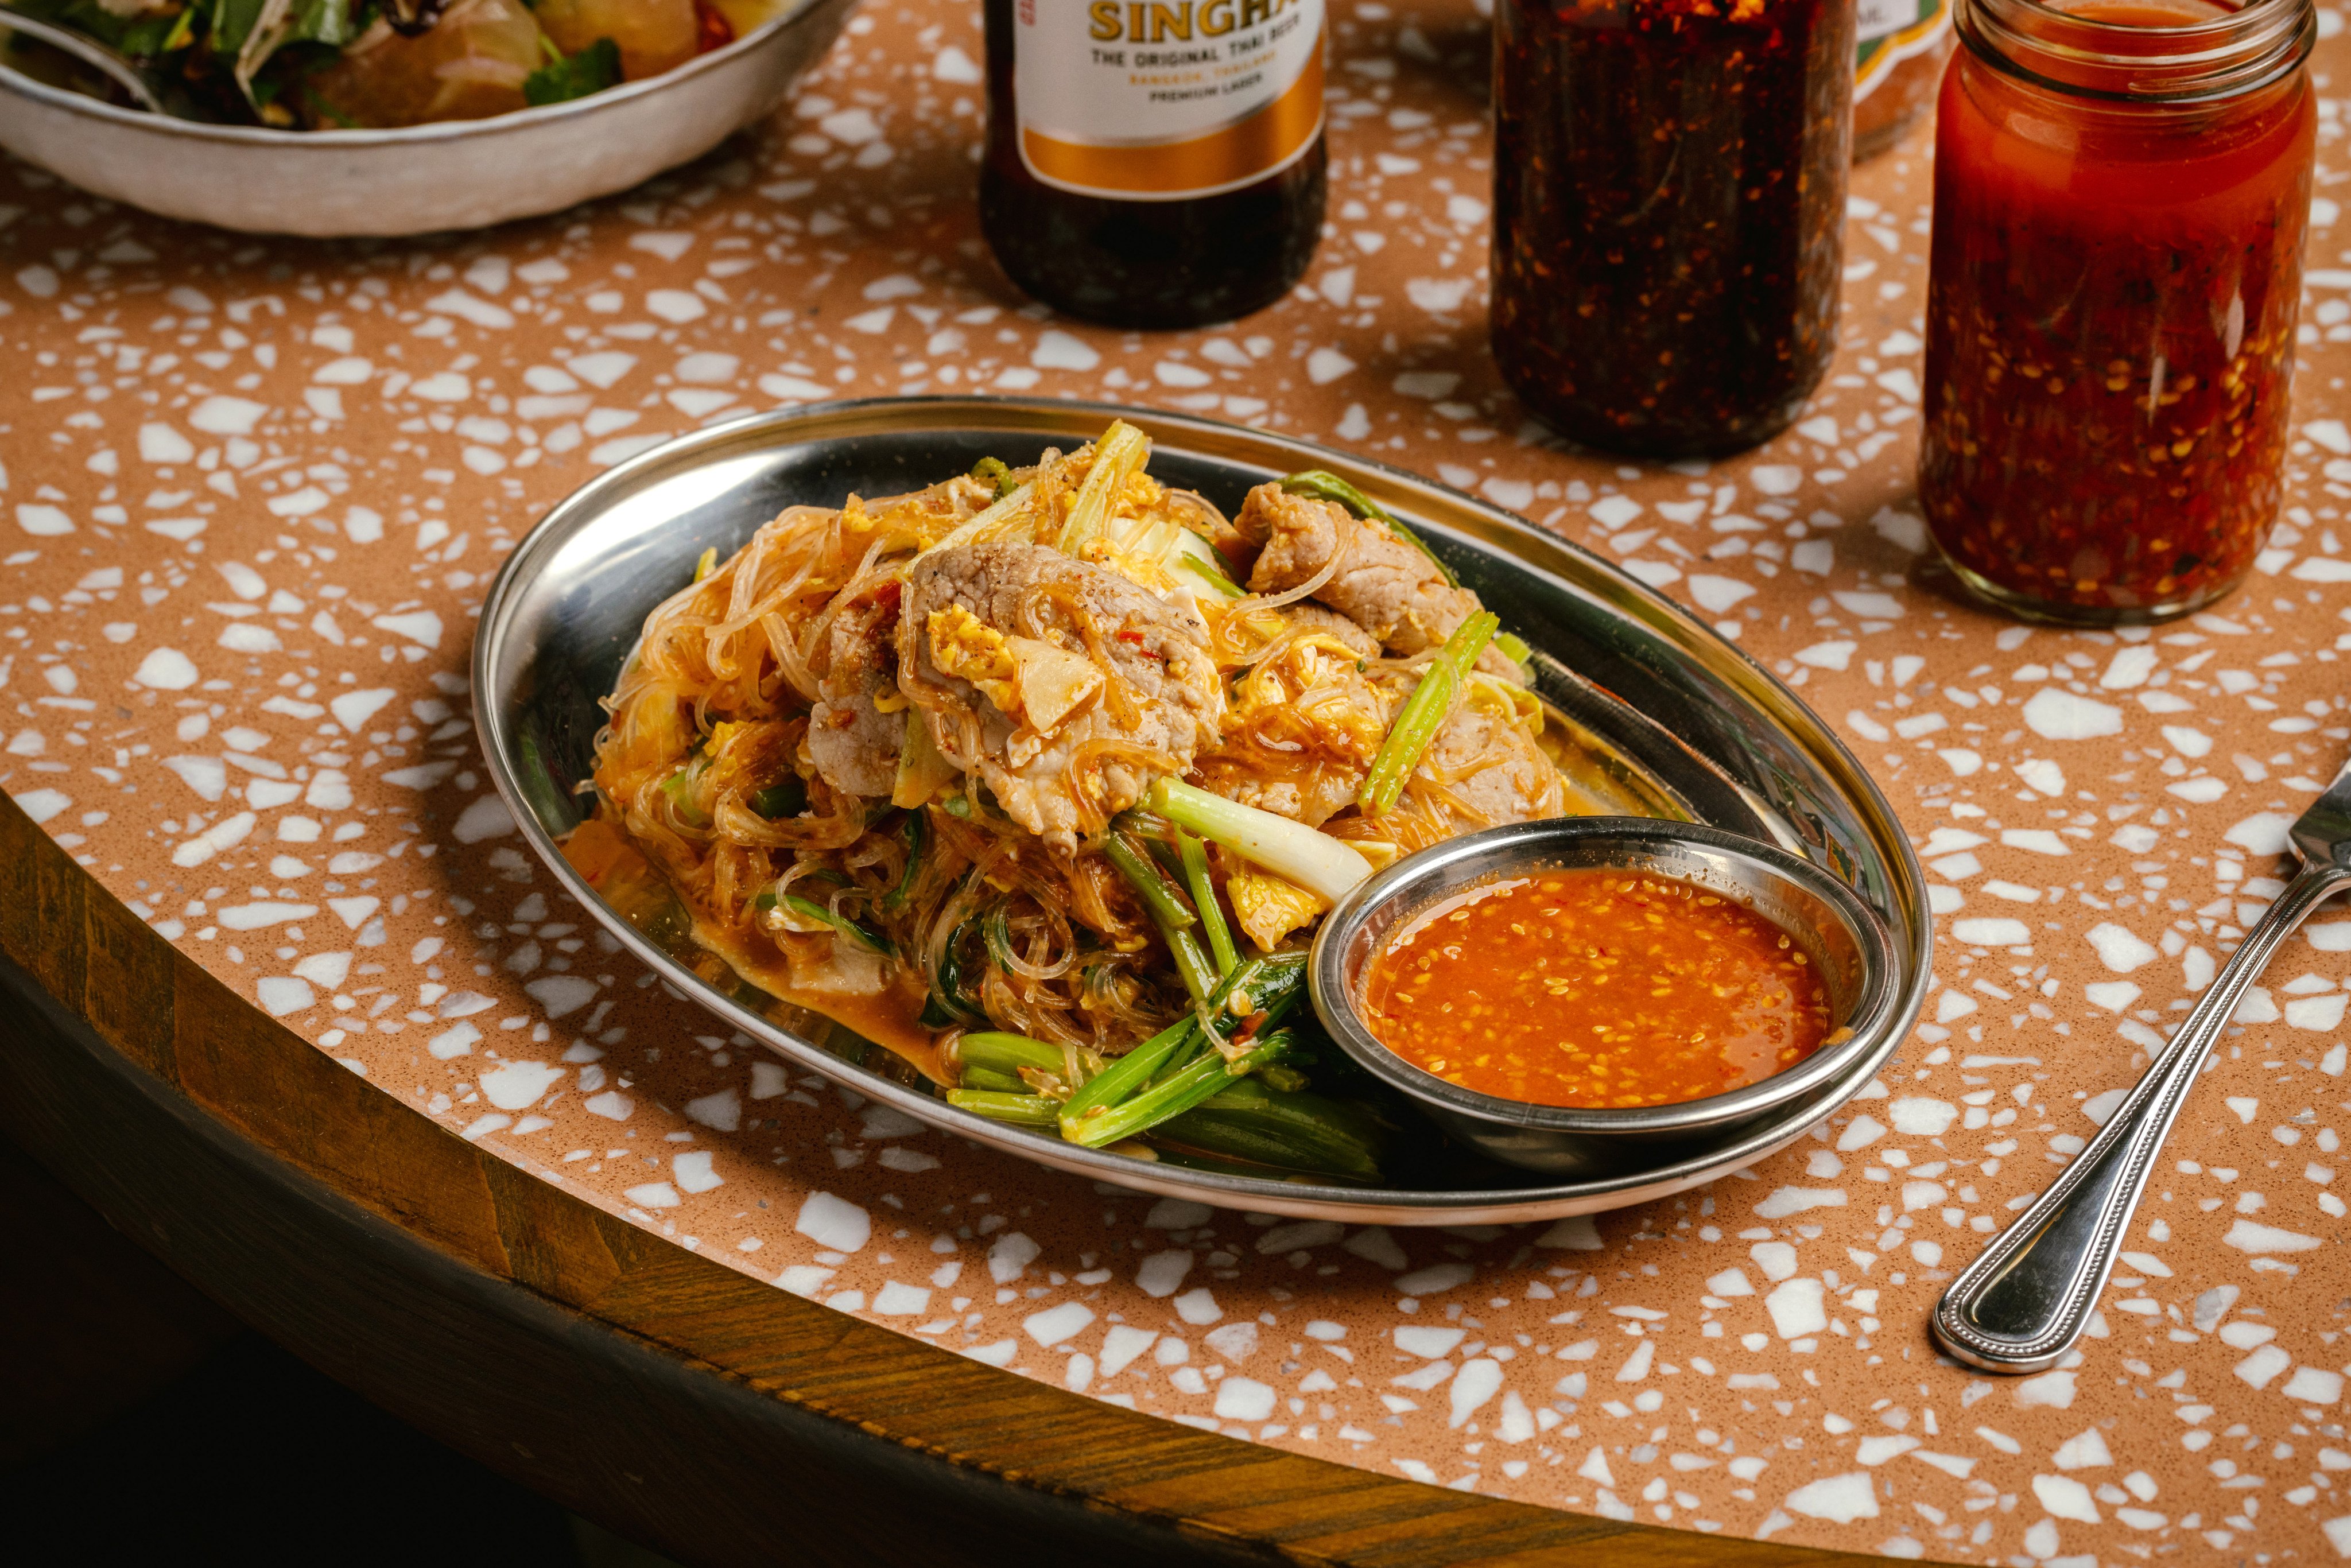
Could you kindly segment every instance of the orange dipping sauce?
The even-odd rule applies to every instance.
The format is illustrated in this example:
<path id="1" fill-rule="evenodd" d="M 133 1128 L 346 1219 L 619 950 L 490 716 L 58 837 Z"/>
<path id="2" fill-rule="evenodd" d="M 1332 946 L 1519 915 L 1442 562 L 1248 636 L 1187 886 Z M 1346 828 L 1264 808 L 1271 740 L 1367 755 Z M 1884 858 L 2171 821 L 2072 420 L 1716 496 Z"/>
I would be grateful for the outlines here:
<path id="1" fill-rule="evenodd" d="M 1639 1107 L 1687 1102 L 1755 1083 L 1804 1060 L 1826 1040 L 1834 1024 L 1826 985 L 1801 947 L 1771 921 L 1709 890 L 1659 875 L 1613 870 L 1570 870 L 1495 881 L 1437 907 L 1403 928 L 1373 961 L 1364 996 L 1371 1031 L 1397 1056 L 1444 1080 L 1500 1099 L 1562 1107 Z"/>

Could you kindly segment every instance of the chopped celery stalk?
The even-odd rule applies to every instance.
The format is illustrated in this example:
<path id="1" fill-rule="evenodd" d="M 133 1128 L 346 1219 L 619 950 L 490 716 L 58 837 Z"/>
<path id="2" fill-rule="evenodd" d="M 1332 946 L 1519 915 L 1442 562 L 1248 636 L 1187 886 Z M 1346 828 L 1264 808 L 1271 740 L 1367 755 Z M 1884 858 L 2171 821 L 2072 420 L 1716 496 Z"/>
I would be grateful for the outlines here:
<path id="1" fill-rule="evenodd" d="M 1003 494 L 992 504 L 920 552 L 908 566 L 936 551 L 969 544 L 989 542 L 996 530 L 1026 507 L 1033 492 L 1033 483 L 1024 483 Z"/>
<path id="2" fill-rule="evenodd" d="M 1516 634 L 1509 632 L 1499 632 L 1493 637 L 1494 645 L 1523 669 L 1531 664 L 1533 653 L 1531 645 Z"/>
<path id="3" fill-rule="evenodd" d="M 872 950 L 886 956 L 894 955 L 894 947 L 888 938 L 862 925 L 848 916 L 836 914 L 828 906 L 796 894 L 784 894 L 779 902 L 802 917 L 822 923 Z"/>
<path id="4" fill-rule="evenodd" d="M 968 1090 L 998 1092 L 1011 1093 L 1034 1093 L 1028 1083 L 1015 1073 L 1008 1073 L 990 1069 L 967 1065 L 962 1071 L 960 1087 Z"/>
<path id="5" fill-rule="evenodd" d="M 712 575 L 716 569 L 717 552 L 714 546 L 705 549 L 697 559 L 693 580 L 698 583 Z"/>
<path id="6" fill-rule="evenodd" d="M 1095 444 L 1092 464 L 1076 495 L 1058 542 L 1061 552 L 1081 559 L 1086 546 L 1107 534 L 1116 504 L 1131 476 L 1143 469 L 1149 455 L 1150 442 L 1140 431 L 1122 421 L 1114 421 Z"/>
<path id="7" fill-rule="evenodd" d="M 1467 618 L 1442 647 L 1405 704 L 1374 759 L 1357 798 L 1364 814 L 1377 817 L 1395 807 L 1407 780 L 1455 705 L 1472 665 L 1499 626 L 1499 616 L 1481 611 Z"/>
<path id="8" fill-rule="evenodd" d="M 957 1089 L 949 1091 L 945 1097 L 951 1105 L 996 1120 L 1022 1124 L 1047 1126 L 1054 1124 L 1059 1108 L 1056 1103 L 1032 1093 L 1019 1093 Z"/>
<path id="9" fill-rule="evenodd" d="M 1207 940 L 1220 977 L 1230 973 L 1238 961 L 1238 950 L 1211 879 L 1203 841 L 1187 831 L 1176 829 L 1176 846 L 1188 888 L 1205 930 Z"/>
<path id="10" fill-rule="evenodd" d="M 1337 504 L 1359 518 L 1378 521 L 1428 559 L 1450 586 L 1459 587 L 1458 575 L 1411 528 L 1343 479 L 1322 470 L 1309 470 L 1285 476 L 1280 483 L 1283 490 Z"/>
<path id="11" fill-rule="evenodd" d="M 1249 861 L 1310 890 L 1334 904 L 1373 873 L 1371 863 L 1351 846 L 1305 825 L 1164 777 L 1155 781 L 1149 800 L 1154 810 Z"/>

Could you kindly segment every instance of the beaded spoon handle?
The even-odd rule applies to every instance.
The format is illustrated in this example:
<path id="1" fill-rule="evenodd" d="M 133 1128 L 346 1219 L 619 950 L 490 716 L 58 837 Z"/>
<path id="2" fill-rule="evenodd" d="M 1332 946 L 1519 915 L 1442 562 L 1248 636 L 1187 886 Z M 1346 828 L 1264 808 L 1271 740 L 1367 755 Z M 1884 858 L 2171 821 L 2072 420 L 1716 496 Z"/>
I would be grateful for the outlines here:
<path id="1" fill-rule="evenodd" d="M 2351 883 L 2351 766 L 2288 832 L 2303 868 L 2247 936 L 2184 1024 L 2086 1149 L 1946 1291 L 1930 1320 L 1936 1337 L 1953 1357 L 1985 1371 L 2014 1374 L 2038 1372 L 2053 1365 L 2078 1339 L 2111 1272 L 2157 1158 L 2207 1057 L 2245 993 L 2275 952 L 2321 903 Z"/>

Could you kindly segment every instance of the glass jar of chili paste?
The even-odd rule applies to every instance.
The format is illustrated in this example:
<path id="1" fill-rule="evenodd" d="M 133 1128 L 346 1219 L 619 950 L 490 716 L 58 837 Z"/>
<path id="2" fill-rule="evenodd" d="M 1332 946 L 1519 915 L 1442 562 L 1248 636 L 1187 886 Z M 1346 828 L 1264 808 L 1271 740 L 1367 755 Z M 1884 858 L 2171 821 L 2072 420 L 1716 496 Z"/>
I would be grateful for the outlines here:
<path id="1" fill-rule="evenodd" d="M 2303 246 L 2313 182 L 2315 108 L 2304 63 L 2316 34 L 2313 0 L 2254 0 L 2239 10 L 2188 0 L 1959 0 L 1960 50 L 1939 100 L 1919 493 L 1934 540 L 1970 590 L 2020 615 L 2081 623 L 2143 622 L 2188 613 L 2227 594 L 2251 569 L 2280 507 Z"/>
<path id="2" fill-rule="evenodd" d="M 1602 449 L 1663 457 L 1722 454 L 1756 444 L 1791 423 L 1824 371 L 1834 347 L 1855 63 L 1855 0 L 1499 0 L 1496 7 L 1494 267 L 1490 338 L 1499 368 L 1536 415 L 1571 439 Z"/>

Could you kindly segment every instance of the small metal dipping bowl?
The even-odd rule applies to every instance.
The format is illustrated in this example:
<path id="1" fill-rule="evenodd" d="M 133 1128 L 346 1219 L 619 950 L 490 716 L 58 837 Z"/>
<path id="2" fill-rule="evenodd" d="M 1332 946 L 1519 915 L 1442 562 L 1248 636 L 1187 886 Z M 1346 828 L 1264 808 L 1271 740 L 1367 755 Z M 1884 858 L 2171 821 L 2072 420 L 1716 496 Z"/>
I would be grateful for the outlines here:
<path id="1" fill-rule="evenodd" d="M 1496 1160 L 1541 1173 L 1578 1176 L 1622 1172 L 1669 1162 L 1809 1098 L 1826 1114 L 1859 1087 L 1845 1081 L 1898 1023 L 1899 956 L 1882 922 L 1845 884 L 1806 860 L 1738 835 L 1695 824 L 1620 817 L 1583 817 L 1526 822 L 1473 833 L 1409 855 L 1362 884 L 1326 918 L 1313 948 L 1309 979 L 1315 1009 L 1334 1040 L 1367 1071 L 1419 1103 L 1452 1134 Z M 1830 993 L 1834 1021 L 1829 1040 L 1795 1066 L 1750 1085 L 1699 1100 L 1639 1108 L 1560 1108 L 1493 1097 L 1429 1073 L 1386 1049 L 1364 1022 L 1364 988 L 1374 962 L 1397 930 L 1435 906 L 1489 882 L 1578 868 L 1645 872 L 1698 885 L 1752 910 L 1792 936 L 1821 974 Z"/>

